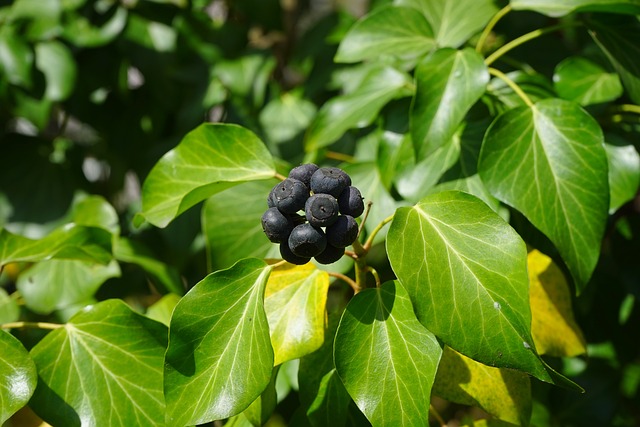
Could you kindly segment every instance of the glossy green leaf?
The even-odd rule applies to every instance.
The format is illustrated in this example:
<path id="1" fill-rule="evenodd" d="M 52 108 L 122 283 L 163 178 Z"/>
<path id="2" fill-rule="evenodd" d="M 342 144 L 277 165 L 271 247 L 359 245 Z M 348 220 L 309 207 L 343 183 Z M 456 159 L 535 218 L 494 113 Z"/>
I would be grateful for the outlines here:
<path id="1" fill-rule="evenodd" d="M 4 288 L 0 287 L 0 324 L 5 323 L 17 321 L 20 315 L 20 310 L 15 300 L 9 295 L 7 293 Z"/>
<path id="2" fill-rule="evenodd" d="M 610 198 L 609 212 L 613 213 L 624 204 L 633 199 L 636 195 L 640 186 L 640 156 L 635 147 L 631 144 L 624 144 L 616 145 L 607 143 L 605 146 L 608 162 Z M 619 139 L 612 137 L 607 137 L 608 141 L 617 142 Z"/>
<path id="3" fill-rule="evenodd" d="M 31 47 L 18 35 L 8 31 L 3 31 L 0 35 L 0 73 L 12 84 L 27 88 L 31 88 L 32 80 L 31 75 L 34 57 Z"/>
<path id="4" fill-rule="evenodd" d="M 349 394 L 373 426 L 415 424 L 428 425 L 430 394 L 442 350 L 434 335 L 418 322 L 415 316 L 410 298 L 405 289 L 398 282 L 387 282 L 377 289 L 367 289 L 354 296 L 343 313 L 336 335 L 334 347 L 334 357 L 336 370 Z"/>
<path id="5" fill-rule="evenodd" d="M 4 425 L 5 421 L 21 408 L 25 406 L 29 401 L 36 387 L 37 381 L 37 373 L 35 365 L 21 342 L 4 330 L 0 330 L 0 425 Z"/>
<path id="6" fill-rule="evenodd" d="M 267 283 L 265 294 L 264 305 L 269 325 L 271 340 L 275 358 L 274 363 L 278 365 L 286 361 L 296 359 L 317 350 L 323 344 L 326 309 L 325 309 L 329 284 L 329 277 L 327 272 L 317 269 L 312 263 L 296 266 L 290 264 L 280 267 L 272 272 Z"/>
<path id="7" fill-rule="evenodd" d="M 398 209 L 388 234 L 387 252 L 394 272 L 409 294 L 420 322 L 449 346 L 465 355 L 490 366 L 505 367 L 523 370 L 544 381 L 553 382 L 552 377 L 535 352 L 530 330 L 531 316 L 530 312 L 525 244 L 517 233 L 492 210 L 474 196 L 456 190 L 430 195 L 414 206 Z"/>
<path id="8" fill-rule="evenodd" d="M 432 188 L 429 192 L 429 194 L 445 191 L 455 190 L 471 194 L 481 200 L 497 213 L 499 213 L 500 203 L 496 198 L 491 195 L 477 173 L 476 174 L 471 176 L 441 183 Z"/>
<path id="9" fill-rule="evenodd" d="M 13 19 L 24 18 L 37 20 L 58 19 L 61 12 L 61 4 L 60 0 L 53 0 L 45 2 L 37 0 L 15 0 L 11 5 L 11 10 L 10 17 Z"/>
<path id="10" fill-rule="evenodd" d="M 17 286 L 28 308 L 36 313 L 45 314 L 72 306 L 85 301 L 94 296 L 98 289 L 107 279 L 120 276 L 120 268 L 117 262 L 113 261 L 106 265 L 76 260 L 61 260 L 53 259 L 40 262 L 30 268 L 18 277 Z"/>
<path id="11" fill-rule="evenodd" d="M 622 95 L 623 89 L 619 78 L 617 74 L 608 72 L 597 64 L 585 58 L 577 57 L 569 57 L 561 62 L 556 68 L 553 76 L 554 82 L 554 86 L 559 96 L 566 99 L 575 101 L 582 105 L 588 105 L 602 103 L 615 100 Z"/>
<path id="12" fill-rule="evenodd" d="M 439 1 L 427 0 L 395 0 L 396 4 L 413 7 L 421 11 L 431 24 L 438 45 L 442 47 L 459 47 L 472 36 L 481 31 L 491 18 L 498 10 L 498 6 L 495 1 L 489 0 L 443 0 Z"/>
<path id="13" fill-rule="evenodd" d="M 69 212 L 69 219 L 76 224 L 84 226 L 102 228 L 116 235 L 120 235 L 120 228 L 119 217 L 114 207 L 101 196 L 94 195 L 91 195 L 75 200 Z"/>
<path id="14" fill-rule="evenodd" d="M 165 154 L 155 165 L 144 182 L 142 192 L 142 214 L 147 221 L 159 227 L 165 227 L 176 217 L 192 206 L 218 192 L 245 181 L 264 179 L 274 176 L 275 172 L 272 157 L 260 139 L 250 131 L 237 125 L 208 123 L 201 125 L 186 135 L 177 147 Z"/>
<path id="15" fill-rule="evenodd" d="M 308 420 L 314 427 L 322 427 L 326 426 L 341 427 L 347 423 L 347 412 L 351 400 L 334 367 L 333 358 L 334 340 L 340 318 L 340 313 L 333 313 L 328 315 L 328 325 L 324 332 L 324 342 L 318 350 L 301 358 L 298 374 L 300 403 L 305 408 Z"/>
<path id="16" fill-rule="evenodd" d="M 278 402 L 276 388 L 276 379 L 280 366 L 274 367 L 270 382 L 262 393 L 243 413 L 249 421 L 254 427 L 260 427 L 266 424 L 269 419 L 272 415 Z"/>
<path id="17" fill-rule="evenodd" d="M 342 40 L 335 58 L 335 62 L 345 62 L 349 63 L 378 58 L 382 55 L 388 55 L 401 58 L 415 58 L 423 55 L 430 51 L 435 45 L 430 24 L 420 12 L 413 8 L 397 6 L 386 6 L 377 9 L 356 22 Z"/>
<path id="18" fill-rule="evenodd" d="M 270 191 L 279 181 L 275 179 L 260 181 L 248 182 L 219 193 L 213 196 L 206 201 L 202 210 L 202 227 L 204 233 L 210 271 L 228 268 L 240 259 L 249 257 L 264 258 L 280 258 L 278 245 L 271 243 L 264 234 L 261 223 L 261 217 L 267 209 L 267 198 Z"/>
<path id="19" fill-rule="evenodd" d="M 43 419 L 53 425 L 67 425 L 152 426 L 163 425 L 165 408 L 162 383 L 163 357 L 167 342 L 167 330 L 165 326 L 134 312 L 120 300 L 108 300 L 86 308 L 77 314 L 63 327 L 52 331 L 30 351 L 38 370 L 39 384 L 29 405 Z"/>
<path id="20" fill-rule="evenodd" d="M 578 293 L 583 289 L 597 263 L 609 205 L 606 153 L 604 149 L 602 132 L 597 122 L 576 104 L 568 101 L 552 99 L 538 102 L 532 107 L 522 107 L 511 110 L 498 117 L 487 131 L 481 153 L 478 167 L 481 178 L 489 190 L 496 198 L 520 211 L 555 244 L 573 276 Z"/>
<path id="21" fill-rule="evenodd" d="M 105 45 L 114 40 L 123 30 L 126 26 L 128 19 L 127 7 L 116 7 L 106 14 L 106 21 L 99 27 L 93 26 L 89 19 L 80 15 L 74 15 L 73 18 L 66 22 L 63 28 L 63 37 L 75 46 L 82 47 L 97 47 Z"/>
<path id="22" fill-rule="evenodd" d="M 529 424 L 532 407 L 531 386 L 529 378 L 524 372 L 502 368 L 496 368 L 481 364 L 453 350 L 449 347 L 445 347 L 438 369 L 433 389 L 434 394 L 449 401 L 465 405 L 476 406 L 484 410 L 498 419 L 508 422 L 514 425 L 525 426 Z"/>
<path id="23" fill-rule="evenodd" d="M 588 20 L 589 34 L 606 55 L 618 73 L 629 96 L 635 104 L 640 104 L 640 63 L 637 59 L 640 55 L 640 24 L 635 17 L 618 17 L 614 19 L 605 14 L 606 18 L 602 17 Z M 640 4 L 638 8 L 640 14 Z"/>
<path id="24" fill-rule="evenodd" d="M 36 66 L 45 76 L 46 84 L 46 88 L 44 96 L 51 101 L 61 101 L 69 97 L 74 88 L 77 72 L 76 64 L 72 54 L 68 47 L 56 40 L 52 41 L 40 42 L 35 45 L 35 52 Z"/>
<path id="25" fill-rule="evenodd" d="M 153 304 L 147 309 L 146 316 L 154 320 L 169 326 L 171 317 L 176 305 L 177 305 L 181 298 L 180 296 L 176 294 L 171 293 L 165 295 Z"/>
<path id="26" fill-rule="evenodd" d="M 269 383 L 274 365 L 274 358 L 269 336 L 269 327 L 263 304 L 264 291 L 271 268 L 259 259 L 245 259 L 226 270 L 218 271 L 207 276 L 186 294 L 175 308 L 171 321 L 165 368 L 165 394 L 167 405 L 167 424 L 172 425 L 198 424 L 226 418 L 242 412 L 262 393 Z"/>
<path id="27" fill-rule="evenodd" d="M 272 100 L 261 110 L 259 119 L 269 141 L 276 143 L 280 143 L 285 142 L 295 137 L 307 128 L 315 115 L 317 110 L 315 104 L 308 100 L 301 97 L 294 93 L 286 93 Z"/>
<path id="28" fill-rule="evenodd" d="M 111 234 L 101 228 L 79 226 L 71 223 L 56 229 L 42 239 L 35 240 L 11 233 L 5 229 L 0 230 L 0 265 L 18 261 L 24 261 L 35 262 L 52 258 L 65 259 L 73 259 L 98 262 L 106 265 L 111 259 Z"/>
<path id="29" fill-rule="evenodd" d="M 153 283 L 158 284 L 167 291 L 180 295 L 184 294 L 185 290 L 180 273 L 173 267 L 157 259 L 148 247 L 146 247 L 143 243 L 123 237 L 119 237 L 115 240 L 114 247 L 114 257 L 119 261 L 137 265 L 143 269 L 151 278 Z"/>
<path id="30" fill-rule="evenodd" d="M 333 98 L 323 105 L 307 132 L 305 142 L 305 151 L 312 151 L 329 145 L 336 141 L 350 128 L 362 128 L 372 123 L 384 105 L 393 99 L 408 96 L 412 93 L 410 88 L 412 84 L 409 76 L 405 73 L 390 67 L 372 69 L 366 76 L 358 88 L 353 92 Z"/>
<path id="31" fill-rule="evenodd" d="M 634 14 L 640 14 L 640 4 L 635 0 L 565 0 L 561 1 L 551 0 L 511 0 L 510 4 L 514 10 L 531 10 L 553 17 L 560 17 L 575 12 L 600 11 L 604 12 Z"/>
<path id="32" fill-rule="evenodd" d="M 483 59 L 479 54 L 472 49 L 457 50 L 448 48 L 438 50 L 421 62 L 416 69 L 416 92 L 414 97 L 410 115 L 410 127 L 417 158 L 419 162 L 450 141 L 466 114 L 485 91 L 489 79 L 489 75 Z"/>

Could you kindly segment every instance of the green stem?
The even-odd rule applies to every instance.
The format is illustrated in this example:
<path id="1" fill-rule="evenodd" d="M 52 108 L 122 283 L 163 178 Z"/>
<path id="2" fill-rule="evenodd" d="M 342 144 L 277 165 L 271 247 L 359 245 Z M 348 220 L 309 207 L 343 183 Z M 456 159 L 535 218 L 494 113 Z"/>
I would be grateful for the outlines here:
<path id="1" fill-rule="evenodd" d="M 535 30 L 519 37 L 504 45 L 498 49 L 488 57 L 485 59 L 485 63 L 488 67 L 499 58 L 511 50 L 531 40 L 546 34 L 562 29 L 582 24 L 579 22 L 571 22 L 553 26 L 546 28 Z"/>
<path id="2" fill-rule="evenodd" d="M 45 329 L 52 330 L 64 327 L 64 324 L 56 324 L 44 322 L 32 322 L 20 321 L 18 322 L 12 322 L 0 324 L 0 329 L 19 329 L 30 328 Z"/>
<path id="3" fill-rule="evenodd" d="M 355 261 L 355 275 L 356 281 L 355 279 L 356 286 L 354 289 L 354 294 L 356 294 L 360 291 L 366 288 L 366 274 L 368 270 L 368 266 L 367 266 L 365 258 L 358 257 Z"/>
<path id="4" fill-rule="evenodd" d="M 359 291 L 359 287 L 357 283 L 354 280 L 347 276 L 343 274 L 336 272 L 328 272 L 328 276 L 334 277 L 343 281 L 349 285 L 354 291 L 355 294 Z"/>
<path id="5" fill-rule="evenodd" d="M 533 107 L 534 105 L 530 99 L 519 86 L 503 73 L 495 68 L 488 68 L 490 74 L 504 81 L 529 107 Z"/>
<path id="6" fill-rule="evenodd" d="M 328 151 L 325 153 L 325 157 L 331 159 L 341 161 L 348 163 L 355 163 L 356 161 L 355 157 L 347 154 L 332 151 Z"/>
<path id="7" fill-rule="evenodd" d="M 629 112 L 634 113 L 640 115 L 640 107 L 639 105 L 629 104 L 621 104 L 623 105 L 618 105 L 614 107 L 616 111 L 623 112 Z"/>
<path id="8" fill-rule="evenodd" d="M 364 227 L 370 211 L 371 209 L 372 203 L 373 202 L 369 201 L 366 206 L 364 214 L 363 219 L 360 224 L 358 231 L 358 239 L 361 234 Z"/>
<path id="9" fill-rule="evenodd" d="M 376 283 L 376 287 L 380 287 L 381 283 L 380 278 L 378 273 L 374 268 L 369 266 L 368 268 L 367 266 L 367 272 L 371 273 L 374 278 Z"/>
<path id="10" fill-rule="evenodd" d="M 485 43 L 487 38 L 499 20 L 512 10 L 511 5 L 507 5 L 496 13 L 492 18 L 484 29 L 476 45 L 475 50 L 480 53 Z"/>
<path id="11" fill-rule="evenodd" d="M 287 178 L 285 176 L 280 174 L 281 173 L 276 172 L 273 176 L 281 181 L 283 181 Z"/>
<path id="12" fill-rule="evenodd" d="M 387 224 L 393 220 L 394 216 L 393 213 L 392 215 L 386 218 L 378 224 L 368 237 L 363 247 L 363 248 L 367 253 L 370 248 L 371 248 L 374 239 L 381 229 Z"/>

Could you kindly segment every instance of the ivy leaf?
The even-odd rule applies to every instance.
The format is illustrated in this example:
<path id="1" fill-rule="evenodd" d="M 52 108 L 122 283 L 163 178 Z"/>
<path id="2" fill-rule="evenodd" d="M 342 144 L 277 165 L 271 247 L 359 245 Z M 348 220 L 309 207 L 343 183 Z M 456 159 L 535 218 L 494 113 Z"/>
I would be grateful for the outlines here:
<path id="1" fill-rule="evenodd" d="M 609 213 L 613 213 L 623 205 L 635 197 L 640 186 L 640 156 L 634 146 L 610 134 L 607 138 L 608 142 L 613 142 L 614 144 L 607 143 L 605 146 L 608 161 L 610 198 Z"/>
<path id="2" fill-rule="evenodd" d="M 506 76 L 519 86 L 531 101 L 536 102 L 543 99 L 552 98 L 556 96 L 552 81 L 545 76 L 539 73 L 516 70 L 505 74 Z M 522 106 L 526 104 L 520 96 L 514 92 L 512 88 L 507 85 L 504 80 L 496 77 L 491 79 L 487 87 L 487 93 L 498 101 L 493 109 L 498 113 L 511 109 Z"/>
<path id="3" fill-rule="evenodd" d="M 170 293 L 165 295 L 153 304 L 147 309 L 146 316 L 167 326 L 169 326 L 172 313 L 181 298 L 180 296 L 175 294 Z"/>
<path id="4" fill-rule="evenodd" d="M 623 13 L 635 15 L 640 13 L 640 6 L 633 0 L 565 0 L 561 1 L 549 0 L 510 0 L 510 4 L 514 10 L 532 10 L 551 17 L 560 17 L 575 12 L 599 11 L 615 13 Z"/>
<path id="5" fill-rule="evenodd" d="M 24 300 L 27 307 L 38 314 L 48 314 L 56 310 L 64 309 L 85 301 L 93 297 L 97 290 L 107 279 L 121 276 L 120 268 L 117 262 L 113 261 L 105 265 L 76 260 L 58 260 L 54 259 L 40 262 L 28 269 L 18 277 L 17 287 Z"/>
<path id="6" fill-rule="evenodd" d="M 489 78 L 487 68 L 481 55 L 470 48 L 459 50 L 447 48 L 438 50 L 423 60 L 417 67 L 415 72 L 416 90 L 411 109 L 410 118 L 410 128 L 416 154 L 417 161 L 421 161 L 440 147 L 450 142 L 460 124 L 469 110 L 485 91 Z"/>
<path id="7" fill-rule="evenodd" d="M 496 198 L 522 212 L 534 226 L 544 233 L 556 246 L 575 280 L 578 293 L 583 289 L 597 263 L 609 205 L 608 192 L 607 159 L 603 144 L 602 132 L 597 122 L 575 103 L 557 99 L 549 99 L 538 102 L 531 107 L 526 106 L 511 110 L 499 116 L 492 124 L 486 133 L 478 165 L 480 176 L 488 189 Z"/>
<path id="8" fill-rule="evenodd" d="M 382 55 L 389 55 L 400 58 L 413 58 L 421 56 L 429 51 L 435 46 L 435 42 L 430 24 L 420 12 L 412 8 L 388 5 L 377 9 L 356 22 L 349 30 L 341 42 L 334 61 L 349 63 L 378 58 Z"/>
<path id="9" fill-rule="evenodd" d="M 21 342 L 4 330 L 0 330 L 0 426 L 17 411 L 28 403 L 36 387 L 37 381 L 37 373 L 35 365 Z"/>
<path id="10" fill-rule="evenodd" d="M 199 202 L 216 193 L 242 182 L 269 178 L 275 175 L 273 159 L 262 141 L 250 131 L 237 125 L 208 123 L 201 125 L 186 135 L 177 147 L 165 154 L 155 165 L 145 180 L 142 189 L 142 217 L 157 227 L 165 227 L 176 217 Z"/>
<path id="11" fill-rule="evenodd" d="M 20 309 L 16 301 L 8 294 L 4 288 L 0 287 L 0 324 L 4 323 L 13 322 L 18 320 L 20 315 Z"/>
<path id="12" fill-rule="evenodd" d="M 640 55 L 640 24 L 635 17 L 620 16 L 615 18 L 608 15 L 593 17 L 587 21 L 590 35 L 608 58 L 618 73 L 630 97 L 635 104 L 640 104 L 640 63 L 637 59 Z M 640 13 L 640 6 L 636 5 L 637 13 Z"/>
<path id="13" fill-rule="evenodd" d="M 329 281 L 328 272 L 317 269 L 312 263 L 298 266 L 288 264 L 274 270 L 269 277 L 265 292 L 264 306 L 267 316 L 276 365 L 310 354 L 321 346 L 324 340 L 325 310 Z"/>
<path id="14" fill-rule="evenodd" d="M 556 373 L 547 368 L 536 353 L 530 331 L 530 313 L 525 244 L 517 233 L 496 213 L 474 196 L 456 191 L 448 191 L 430 195 L 414 206 L 398 209 L 388 234 L 387 251 L 393 271 L 409 293 L 420 322 L 453 349 L 486 365 L 519 369 L 529 373 L 546 382 L 554 383 Z"/>
<path id="15" fill-rule="evenodd" d="M 434 394 L 449 401 L 465 405 L 476 406 L 484 410 L 498 419 L 516 425 L 524 426 L 529 425 L 532 410 L 531 387 L 529 377 L 524 373 L 514 370 L 502 368 L 496 368 L 481 364 L 453 350 L 449 347 L 445 347 L 438 369 L 433 389 Z"/>
<path id="16" fill-rule="evenodd" d="M 45 75 L 46 83 L 46 87 L 44 97 L 52 101 L 61 101 L 69 97 L 72 92 L 75 85 L 77 70 L 76 63 L 72 54 L 68 47 L 59 41 L 52 40 L 35 44 L 35 51 L 36 67 Z"/>
<path id="17" fill-rule="evenodd" d="M 431 389 L 442 350 L 434 335 L 418 322 L 406 290 L 398 282 L 387 282 L 377 289 L 367 289 L 354 296 L 343 313 L 336 335 L 334 347 L 334 358 L 336 370 L 346 388 L 358 407 L 374 426 L 414 424 L 429 425 L 429 406 Z"/>
<path id="18" fill-rule="evenodd" d="M 14 234 L 5 229 L 0 229 L 0 265 L 20 261 L 35 262 L 53 258 L 64 259 L 72 259 L 96 262 L 107 264 L 112 259 L 111 248 L 112 235 L 105 230 L 100 228 L 80 226 L 70 223 L 56 229 L 42 239 L 35 240 Z"/>
<path id="19" fill-rule="evenodd" d="M 29 405 L 43 419 L 53 425 L 73 425 L 148 426 L 163 425 L 165 408 L 162 383 L 163 357 L 166 346 L 166 327 L 134 312 L 120 300 L 107 300 L 86 308 L 74 316 L 62 327 L 51 332 L 30 351 L 38 370 L 39 384 Z"/>
<path id="20" fill-rule="evenodd" d="M 267 209 L 267 198 L 270 191 L 279 181 L 273 179 L 267 180 L 243 183 L 233 188 L 219 193 L 209 198 L 204 204 L 201 215 L 210 271 L 228 268 L 240 259 L 249 257 L 264 258 L 280 258 L 278 245 L 270 242 L 264 234 L 261 223 L 261 217 Z"/>
<path id="21" fill-rule="evenodd" d="M 395 4 L 413 7 L 421 11 L 430 23 L 433 29 L 438 46 L 445 47 L 459 47 L 472 36 L 483 29 L 498 9 L 495 2 L 491 0 L 448 0 L 440 1 L 418 0 L 396 0 Z"/>
<path id="22" fill-rule="evenodd" d="M 315 115 L 317 110 L 315 104 L 304 98 L 296 92 L 285 93 L 270 101 L 260 112 L 259 119 L 268 141 L 278 144 L 290 140 L 306 129 Z"/>
<path id="23" fill-rule="evenodd" d="M 259 427 L 265 425 L 274 412 L 277 404 L 276 379 L 280 366 L 274 367 L 270 382 L 266 388 L 262 393 L 243 413 L 253 426 Z"/>
<path id="24" fill-rule="evenodd" d="M 199 424 L 230 417 L 243 411 L 266 389 L 271 377 L 274 359 L 269 337 L 269 328 L 263 305 L 263 296 L 271 267 L 257 259 L 246 259 L 240 261 L 229 269 L 218 271 L 207 276 L 186 294 L 174 309 L 169 331 L 169 346 L 166 353 L 164 383 L 167 406 L 167 423 L 171 425 Z"/>
<path id="25" fill-rule="evenodd" d="M 104 24 L 99 27 L 93 26 L 90 19 L 78 14 L 73 14 L 71 19 L 68 20 L 62 28 L 62 33 L 63 37 L 74 45 L 80 47 L 96 47 L 105 45 L 109 43 L 121 33 L 126 26 L 128 19 L 127 7 L 115 7 L 106 14 Z"/>
<path id="26" fill-rule="evenodd" d="M 313 151 L 331 144 L 340 138 L 350 128 L 361 128 L 371 124 L 378 115 L 379 111 L 392 99 L 411 95 L 411 79 L 405 72 L 399 71 L 391 67 L 380 68 L 376 67 L 369 72 L 355 91 L 333 98 L 323 105 L 308 130 L 305 139 L 305 151 Z"/>
<path id="27" fill-rule="evenodd" d="M 102 196 L 90 195 L 79 199 L 75 199 L 68 215 L 69 220 L 76 224 L 91 227 L 103 228 L 115 235 L 120 235 L 119 217 L 114 207 L 106 200 Z"/>
<path id="28" fill-rule="evenodd" d="M 574 101 L 584 106 L 612 101 L 616 99 L 622 95 L 623 89 L 619 78 L 617 74 L 608 72 L 597 64 L 585 58 L 577 57 L 569 57 L 556 66 L 553 77 L 554 86 L 559 96 L 565 99 Z"/>
<path id="29" fill-rule="evenodd" d="M 532 315 L 532 325 L 531 330 L 536 347 L 539 353 L 557 357 L 571 357 L 586 353 L 586 343 L 581 330 L 574 318 L 571 303 L 571 294 L 565 278 L 562 272 L 549 257 L 536 250 L 529 252 L 527 259 L 530 285 L 530 300 Z"/>
<path id="30" fill-rule="evenodd" d="M 0 35 L 0 70 L 4 76 L 11 84 L 24 87 L 28 89 L 32 87 L 32 79 L 31 74 L 34 60 L 34 56 L 30 46 L 26 43 L 24 39 L 11 31 L 5 30 Z"/>

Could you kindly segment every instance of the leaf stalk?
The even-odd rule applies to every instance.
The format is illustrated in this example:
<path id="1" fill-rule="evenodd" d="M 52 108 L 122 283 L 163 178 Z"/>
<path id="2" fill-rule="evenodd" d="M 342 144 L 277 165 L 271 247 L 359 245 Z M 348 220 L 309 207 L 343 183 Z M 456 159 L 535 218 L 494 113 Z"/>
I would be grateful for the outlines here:
<path id="1" fill-rule="evenodd" d="M 64 324 L 58 324 L 43 322 L 37 322 L 19 321 L 17 322 L 11 322 L 0 324 L 0 329 L 22 329 L 31 328 L 52 330 L 57 329 L 64 327 Z"/>
<path id="2" fill-rule="evenodd" d="M 512 80 L 500 71 L 491 67 L 488 69 L 490 74 L 500 79 L 506 83 L 525 103 L 525 104 L 531 108 L 534 107 L 534 103 L 531 100 L 521 88 Z"/>
<path id="3" fill-rule="evenodd" d="M 489 35 L 499 20 L 512 10 L 511 5 L 509 4 L 503 8 L 496 13 L 491 19 L 487 25 L 484 29 L 477 43 L 475 48 L 476 52 L 480 53 Z"/>

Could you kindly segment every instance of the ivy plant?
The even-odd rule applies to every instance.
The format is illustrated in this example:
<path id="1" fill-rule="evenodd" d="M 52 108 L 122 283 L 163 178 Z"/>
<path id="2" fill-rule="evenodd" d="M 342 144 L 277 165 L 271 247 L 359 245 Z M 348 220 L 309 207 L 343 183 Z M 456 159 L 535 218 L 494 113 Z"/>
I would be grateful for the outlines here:
<path id="1" fill-rule="evenodd" d="M 52 425 L 112 426 L 269 425 L 323 426 L 468 425 L 637 425 L 640 381 L 638 283 L 640 158 L 640 5 L 637 1 L 419 0 L 373 1 L 360 11 L 336 9 L 325 15 L 299 2 L 223 2 L 168 0 L 121 2 L 20 0 L 0 6 L 0 117 L 3 123 L 0 207 L 0 424 L 19 425 L 29 411 Z M 299 164 L 343 168 L 367 205 L 358 222 L 358 236 L 335 264 L 289 264 L 263 232 L 261 221 L 273 188 Z"/>

